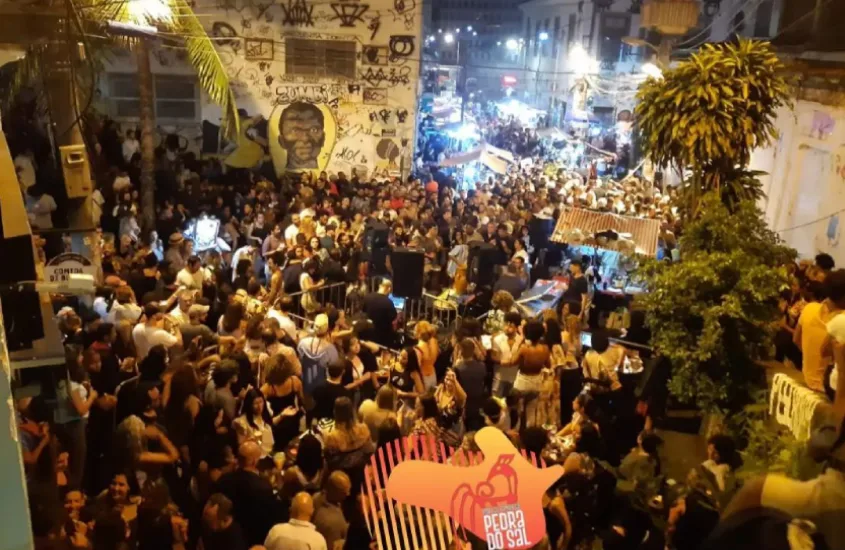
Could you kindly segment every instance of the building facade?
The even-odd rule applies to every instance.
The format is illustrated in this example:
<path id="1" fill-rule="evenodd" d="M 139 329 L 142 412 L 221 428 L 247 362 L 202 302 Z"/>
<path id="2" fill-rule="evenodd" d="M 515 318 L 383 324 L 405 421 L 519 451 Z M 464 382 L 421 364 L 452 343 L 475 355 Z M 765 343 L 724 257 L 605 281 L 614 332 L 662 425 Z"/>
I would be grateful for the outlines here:
<path id="1" fill-rule="evenodd" d="M 394 176 L 409 165 L 414 142 L 421 55 L 422 0 L 340 0 L 333 2 L 286 0 L 259 3 L 252 0 L 198 0 L 193 8 L 215 45 L 229 77 L 241 116 L 241 144 L 225 144 L 220 152 L 218 136 L 220 109 L 203 96 L 192 68 L 184 60 L 184 50 L 160 41 L 152 60 L 155 89 L 155 114 L 161 140 L 170 133 L 178 136 L 179 147 L 207 154 L 219 154 L 228 166 L 252 167 L 271 159 L 277 172 L 306 170 Z M 127 128 L 138 122 L 137 71 L 134 55 L 127 52 L 113 60 L 100 87 L 101 108 Z M 294 120 L 304 127 L 298 129 L 284 122 Z"/>
<path id="2" fill-rule="evenodd" d="M 657 46 L 662 38 L 658 33 L 640 28 L 642 0 L 530 0 L 520 5 L 523 15 L 522 37 L 523 41 L 522 58 L 525 69 L 524 85 L 519 91 L 525 101 L 548 112 L 550 125 L 562 126 L 568 109 L 583 110 L 584 102 L 588 101 L 595 116 L 610 119 L 617 112 L 633 109 L 635 90 L 642 79 L 640 72 L 643 63 L 650 61 L 656 53 L 646 46 L 634 47 L 625 43 L 627 37 L 639 38 Z M 685 55 L 707 42 L 718 42 L 737 34 L 742 36 L 771 37 L 777 27 L 782 0 L 763 0 L 756 2 L 741 0 L 706 0 L 698 2 L 701 9 L 697 26 L 675 40 L 672 57 Z M 583 89 L 581 78 L 570 64 L 573 48 L 582 48 L 599 64 L 587 90 Z"/>
<path id="3" fill-rule="evenodd" d="M 510 0 L 431 0 L 431 17 L 427 21 L 424 31 L 428 39 L 426 44 L 430 62 L 426 66 L 431 70 L 439 70 L 443 78 L 456 78 L 454 72 L 466 71 L 468 93 L 485 93 L 492 99 L 504 93 L 502 82 L 504 76 L 512 76 L 521 69 L 521 59 L 519 53 L 505 48 L 506 40 L 520 36 L 522 14 L 518 7 L 518 1 Z"/>

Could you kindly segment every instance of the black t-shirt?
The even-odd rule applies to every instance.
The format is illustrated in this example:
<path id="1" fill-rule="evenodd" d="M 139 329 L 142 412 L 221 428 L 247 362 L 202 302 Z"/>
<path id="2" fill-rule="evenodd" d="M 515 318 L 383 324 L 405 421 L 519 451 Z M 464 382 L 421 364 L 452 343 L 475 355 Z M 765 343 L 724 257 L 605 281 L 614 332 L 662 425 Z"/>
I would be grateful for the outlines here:
<path id="1" fill-rule="evenodd" d="M 352 397 L 352 392 L 346 389 L 343 380 L 340 384 L 336 384 L 326 381 L 314 389 L 312 396 L 314 400 L 314 407 L 311 411 L 308 420 L 310 425 L 310 419 L 329 419 L 333 418 L 334 404 L 336 399 L 342 397 Z"/>
<path id="2" fill-rule="evenodd" d="M 588 284 L 586 278 L 582 275 L 572 278 L 568 287 L 563 296 L 563 301 L 570 303 L 576 303 L 580 304 L 582 299 L 582 295 L 588 293 Z"/>
<path id="3" fill-rule="evenodd" d="M 374 329 L 374 340 L 381 345 L 392 345 L 391 338 L 392 340 L 393 328 L 392 323 L 396 319 L 397 313 L 394 305 L 388 296 L 380 293 L 371 293 L 364 298 L 363 311 L 373 323 Z"/>
<path id="4" fill-rule="evenodd" d="M 156 291 L 158 280 L 154 277 L 149 277 L 144 274 L 142 270 L 133 270 L 130 275 L 129 280 L 129 285 L 132 289 L 136 297 L 140 299 L 152 292 Z"/>
<path id="5" fill-rule="evenodd" d="M 212 531 L 204 527 L 202 533 L 203 550 L 247 550 L 247 545 L 243 533 L 238 523 L 233 521 L 229 527 L 220 531 Z"/>
<path id="6" fill-rule="evenodd" d="M 269 531 L 277 522 L 279 518 L 279 501 L 274 497 L 273 490 L 269 482 L 257 474 L 241 470 L 237 470 L 223 475 L 214 487 L 213 492 L 218 492 L 223 494 L 233 502 L 233 516 L 235 520 L 241 527 L 248 546 L 263 544 Z"/>
<path id="7" fill-rule="evenodd" d="M 289 294 L 301 292 L 300 279 L 302 272 L 302 263 L 295 263 L 287 266 L 283 271 L 283 281 L 285 293 Z"/>

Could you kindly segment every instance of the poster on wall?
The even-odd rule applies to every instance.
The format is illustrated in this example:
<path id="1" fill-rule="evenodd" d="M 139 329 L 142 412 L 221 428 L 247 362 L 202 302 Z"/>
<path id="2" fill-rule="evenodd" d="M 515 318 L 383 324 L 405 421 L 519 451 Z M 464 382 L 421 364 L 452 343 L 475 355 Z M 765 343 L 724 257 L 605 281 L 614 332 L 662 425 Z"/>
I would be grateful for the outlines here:
<path id="1" fill-rule="evenodd" d="M 270 151 L 276 173 L 280 176 L 285 173 L 310 171 L 317 172 L 325 170 L 329 163 L 337 138 L 337 123 L 333 113 L 328 105 L 302 102 L 294 102 L 289 104 L 277 106 L 270 117 L 268 130 Z"/>

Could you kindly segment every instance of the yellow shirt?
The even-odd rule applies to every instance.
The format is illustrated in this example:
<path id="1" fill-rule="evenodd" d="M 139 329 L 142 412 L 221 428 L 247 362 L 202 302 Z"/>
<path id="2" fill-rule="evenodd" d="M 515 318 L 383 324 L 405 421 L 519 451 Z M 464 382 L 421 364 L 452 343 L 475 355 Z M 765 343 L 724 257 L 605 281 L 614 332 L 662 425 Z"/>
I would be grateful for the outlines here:
<path id="1" fill-rule="evenodd" d="M 803 371 L 805 382 L 808 387 L 816 391 L 824 391 L 824 378 L 826 369 L 830 362 L 829 358 L 825 357 L 822 352 L 823 345 L 827 336 L 826 321 L 827 309 L 822 303 L 812 302 L 806 305 L 801 314 L 798 323 L 801 328 L 801 347 L 803 355 Z"/>

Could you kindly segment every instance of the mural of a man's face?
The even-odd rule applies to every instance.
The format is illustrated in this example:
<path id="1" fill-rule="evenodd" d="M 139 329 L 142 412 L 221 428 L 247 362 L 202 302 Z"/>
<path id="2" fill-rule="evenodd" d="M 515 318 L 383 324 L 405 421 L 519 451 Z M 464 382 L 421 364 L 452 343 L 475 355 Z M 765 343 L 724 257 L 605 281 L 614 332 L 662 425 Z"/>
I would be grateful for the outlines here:
<path id="1" fill-rule="evenodd" d="M 324 115 L 316 106 L 306 103 L 298 102 L 290 105 L 282 112 L 279 123 L 279 143 L 287 151 L 287 168 L 292 170 L 303 169 L 318 169 L 318 157 L 325 142 Z"/>

